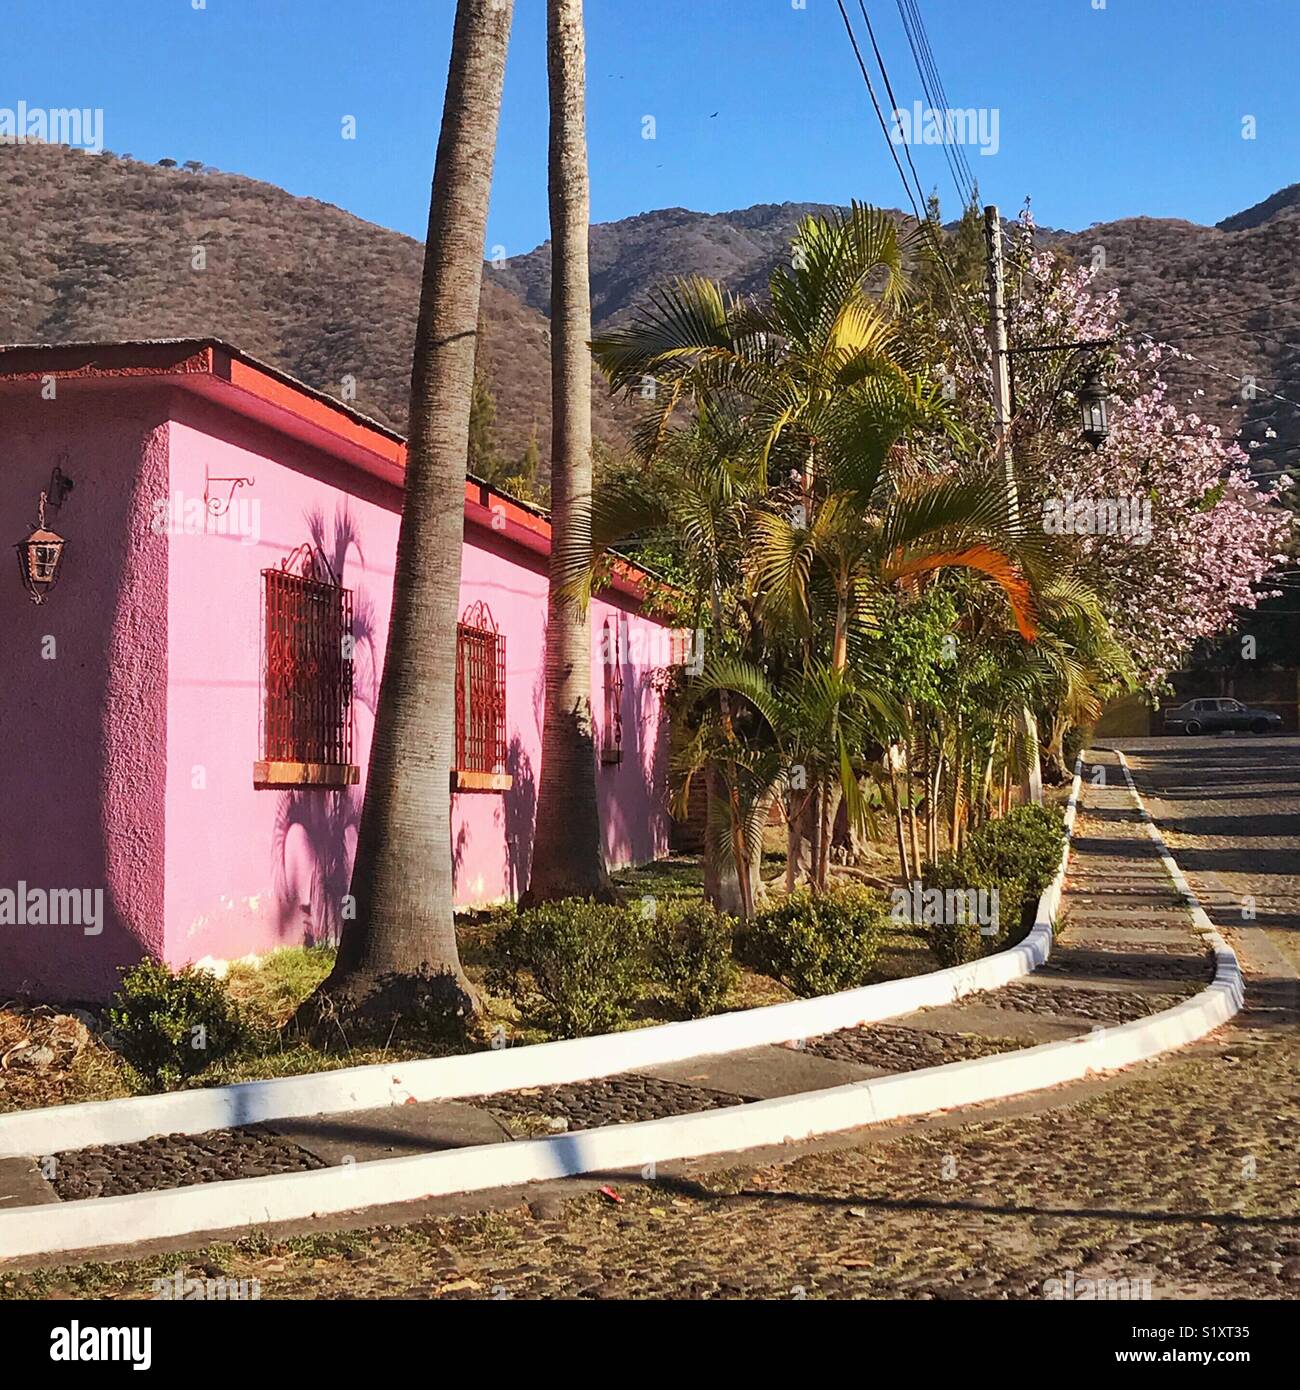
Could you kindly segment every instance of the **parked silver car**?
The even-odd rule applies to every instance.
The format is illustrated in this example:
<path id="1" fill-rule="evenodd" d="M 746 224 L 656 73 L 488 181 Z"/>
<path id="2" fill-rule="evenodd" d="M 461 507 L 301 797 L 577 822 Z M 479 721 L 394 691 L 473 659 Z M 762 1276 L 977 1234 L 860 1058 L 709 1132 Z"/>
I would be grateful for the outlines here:
<path id="1" fill-rule="evenodd" d="M 1166 710 L 1163 717 L 1164 728 L 1167 733 L 1181 732 L 1192 735 L 1230 730 L 1247 731 L 1262 734 L 1279 730 L 1283 721 L 1276 712 L 1247 706 L 1232 698 L 1198 698 Z"/>

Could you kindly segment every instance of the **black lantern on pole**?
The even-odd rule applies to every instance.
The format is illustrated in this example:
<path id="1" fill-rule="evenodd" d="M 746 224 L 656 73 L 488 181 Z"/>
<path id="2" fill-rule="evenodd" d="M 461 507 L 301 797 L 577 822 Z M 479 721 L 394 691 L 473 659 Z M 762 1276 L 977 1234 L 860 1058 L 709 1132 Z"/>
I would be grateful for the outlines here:
<path id="1" fill-rule="evenodd" d="M 22 580 L 34 603 L 39 605 L 57 582 L 65 541 L 61 536 L 47 529 L 45 524 L 46 492 L 40 494 L 38 526 L 23 540 L 17 543 L 16 547 Z"/>
<path id="2" fill-rule="evenodd" d="M 1101 378 L 1098 366 L 1094 363 L 1088 367 L 1079 394 L 1083 437 L 1095 449 L 1105 442 L 1109 432 L 1108 411 L 1108 395 Z"/>

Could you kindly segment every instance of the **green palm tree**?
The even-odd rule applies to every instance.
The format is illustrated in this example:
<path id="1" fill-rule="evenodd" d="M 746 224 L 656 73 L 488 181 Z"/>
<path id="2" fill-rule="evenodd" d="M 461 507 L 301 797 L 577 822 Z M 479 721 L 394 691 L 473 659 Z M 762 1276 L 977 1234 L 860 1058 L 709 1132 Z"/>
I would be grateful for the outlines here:
<path id="1" fill-rule="evenodd" d="M 585 112 L 585 46 L 582 0 L 548 0 L 547 52 L 550 104 L 549 184 L 552 233 L 551 356 L 552 432 L 551 496 L 552 541 L 545 655 L 545 696 L 537 813 L 529 882 L 520 905 L 572 896 L 614 902 L 616 895 L 605 864 L 596 785 L 596 757 L 591 699 L 591 634 L 589 609 L 564 589 L 567 557 L 590 550 L 592 470 L 590 288 L 588 262 L 589 198 Z"/>
<path id="2" fill-rule="evenodd" d="M 396 559 L 392 611 L 350 892 L 356 916 L 345 914 L 335 967 L 319 995 L 354 1004 L 359 1013 L 384 1011 L 387 985 L 427 970 L 449 976 L 466 1012 L 476 1003 L 459 961 L 454 926 L 449 795 L 454 729 L 454 671 L 466 469 L 482 272 L 482 255 L 513 0 L 459 0 L 432 189 L 420 307 L 413 355 L 405 494 Z M 304 1007 L 306 1020 L 327 1001 L 318 995 Z"/>
<path id="3" fill-rule="evenodd" d="M 811 652 L 820 650 L 819 634 L 829 630 L 829 669 L 839 677 L 850 671 L 850 637 L 855 628 L 872 629 L 883 600 L 905 587 L 914 587 L 941 572 L 960 570 L 992 583 L 1005 597 L 1013 623 L 1023 637 L 1033 640 L 1037 632 L 1033 589 L 1018 553 L 1024 548 L 996 475 L 894 480 L 881 469 L 871 495 L 859 490 L 864 478 L 826 494 L 810 524 L 795 516 L 790 494 L 772 493 L 755 513 L 749 559 L 761 613 L 773 616 Z M 831 831 L 845 779 L 829 777 L 815 783 L 810 830 L 813 882 L 822 887 L 828 874 Z M 858 680 L 870 680 L 870 670 L 859 668 Z"/>
<path id="4" fill-rule="evenodd" d="M 882 453 L 909 427 L 932 413 L 938 394 L 910 364 L 897 330 L 910 242 L 888 215 L 856 203 L 848 213 L 806 219 L 793 241 L 790 268 L 778 268 L 769 279 L 769 300 L 761 306 L 729 295 L 718 283 L 701 278 L 681 279 L 655 292 L 627 326 L 595 339 L 591 350 L 614 390 L 648 403 L 635 438 L 643 458 L 653 457 L 686 411 L 691 420 L 702 405 L 718 417 L 735 416 L 751 436 L 753 453 L 760 463 L 797 471 L 811 490 L 823 455 L 850 452 Z"/>
<path id="5" fill-rule="evenodd" d="M 771 662 L 778 646 L 807 681 L 824 665 L 840 698 L 850 695 L 849 639 L 854 623 L 870 621 L 874 597 L 945 567 L 983 572 L 1007 592 L 1020 630 L 1033 634 L 1031 588 L 1015 558 L 1018 538 L 997 479 L 925 478 L 923 461 L 936 438 L 955 448 L 964 443 L 938 388 L 910 357 L 899 330 L 909 244 L 890 217 L 856 203 L 847 214 L 807 219 L 794 239 L 790 267 L 774 272 L 764 306 L 738 300 L 707 279 L 681 280 L 659 291 L 629 325 L 594 341 L 593 353 L 615 390 L 650 403 L 636 431 L 636 447 L 648 464 L 679 458 L 685 439 L 710 457 L 704 471 L 658 467 L 645 485 L 598 501 L 597 549 L 650 523 L 678 526 L 705 596 L 709 583 L 715 620 L 725 591 L 736 608 L 751 660 Z M 826 878 L 830 832 L 839 795 L 852 795 L 835 759 L 821 756 L 800 809 L 809 808 L 814 881 Z M 716 681 L 720 743 L 706 741 L 715 768 L 729 762 L 726 699 L 743 695 Z M 713 548 L 725 502 L 739 547 L 725 586 L 721 553 Z M 838 722 L 848 711 L 835 704 L 824 732 L 824 755 L 839 743 Z M 794 828 L 797 807 L 787 797 L 787 818 Z M 713 622 L 714 639 L 721 642 L 723 623 Z"/>
<path id="6" fill-rule="evenodd" d="M 685 594 L 684 619 L 692 631 L 703 635 L 711 654 L 755 655 L 762 648 L 752 622 L 753 603 L 745 588 L 744 558 L 748 512 L 764 490 L 760 471 L 744 451 L 744 435 L 702 409 L 693 430 L 672 435 L 644 469 L 613 475 L 595 492 L 591 550 L 582 557 L 571 585 L 580 599 L 589 589 L 593 573 L 608 550 L 616 544 L 635 550 L 638 540 L 657 535 L 671 537 Z M 704 874 L 705 896 L 719 908 L 742 917 L 762 893 L 757 858 L 750 858 L 750 879 L 742 885 L 731 835 L 733 816 L 729 790 L 721 783 L 718 766 L 706 760 L 699 770 L 706 796 Z M 724 728 L 730 718 L 729 695 L 720 689 L 713 704 Z"/>

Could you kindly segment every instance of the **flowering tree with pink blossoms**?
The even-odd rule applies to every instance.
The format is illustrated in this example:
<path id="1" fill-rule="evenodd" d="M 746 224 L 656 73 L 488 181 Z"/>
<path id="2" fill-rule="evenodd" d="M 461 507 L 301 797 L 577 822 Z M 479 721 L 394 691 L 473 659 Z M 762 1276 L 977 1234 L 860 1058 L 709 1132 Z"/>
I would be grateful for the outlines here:
<path id="1" fill-rule="evenodd" d="M 1023 524 L 1064 537 L 1076 573 L 1098 596 L 1113 633 L 1129 654 L 1141 684 L 1155 689 L 1199 641 L 1222 632 L 1271 591 L 1267 578 L 1280 562 L 1294 521 L 1275 490 L 1252 481 L 1247 453 L 1178 397 L 1162 370 L 1179 352 L 1122 327 L 1117 294 L 1095 292 L 1092 271 L 1067 265 L 1047 251 L 1035 249 L 1033 222 L 1024 215 L 1016 232 L 1008 266 L 1008 329 L 1010 346 L 1110 342 L 1110 346 L 1015 354 L 1012 450 Z M 945 335 L 952 344 L 945 367 L 974 436 L 993 439 L 986 338 L 978 326 L 973 329 L 979 359 L 961 351 L 955 324 L 950 322 Z M 1081 438 L 1078 392 L 1087 366 L 1098 367 L 1110 399 L 1110 435 L 1095 449 Z M 968 310 L 977 323 L 983 305 L 973 289 Z"/>

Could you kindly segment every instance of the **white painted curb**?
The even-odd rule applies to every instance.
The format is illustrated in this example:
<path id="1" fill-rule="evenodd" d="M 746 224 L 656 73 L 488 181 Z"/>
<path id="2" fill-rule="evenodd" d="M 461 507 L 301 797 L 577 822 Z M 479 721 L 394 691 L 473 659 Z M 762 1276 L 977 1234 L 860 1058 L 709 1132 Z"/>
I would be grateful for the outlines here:
<path id="1" fill-rule="evenodd" d="M 625 1171 L 682 1159 L 786 1143 L 893 1119 L 1022 1094 L 1130 1065 L 1192 1042 L 1231 1018 L 1243 1004 L 1243 982 L 1235 954 L 1210 925 L 1217 969 L 1212 983 L 1197 996 L 1152 1017 L 1056 1043 L 773 1100 L 566 1135 L 348 1165 L 308 1172 L 0 1211 L 0 1259 L 131 1244 L 203 1231 L 220 1231 L 340 1213 L 455 1193 L 473 1192 L 586 1173 Z M 1130 791 L 1168 865 L 1171 861 L 1120 756 Z"/>
<path id="2" fill-rule="evenodd" d="M 324 1170 L 0 1211 L 0 1260 L 73 1250 L 117 1247 L 204 1231 L 226 1231 L 459 1193 L 479 1191 L 583 1174 L 624 1172 L 678 1160 L 788 1143 L 898 1118 L 1009 1097 L 1125 1067 L 1190 1043 L 1230 1019 L 1242 1005 L 1243 985 L 1237 958 L 1211 925 L 1208 931 L 1217 961 L 1214 981 L 1200 994 L 1152 1017 L 1059 1042 L 767 1101 L 572 1134 L 336 1167 Z M 1120 756 L 1131 792 L 1166 860 L 1167 853 Z"/>
<path id="3" fill-rule="evenodd" d="M 1019 946 L 960 966 L 826 996 L 614 1034 L 442 1058 L 361 1067 L 143 1097 L 0 1114 L 0 1157 L 41 1156 L 97 1145 L 130 1143 L 164 1133 L 197 1133 L 240 1125 L 569 1083 L 704 1056 L 803 1039 L 952 1002 L 972 992 L 996 989 L 1031 972 L 1048 959 L 1079 799 L 1082 756 L 1077 763 L 1065 820 L 1066 840 L 1057 874 L 1040 898 L 1034 928 Z"/>

